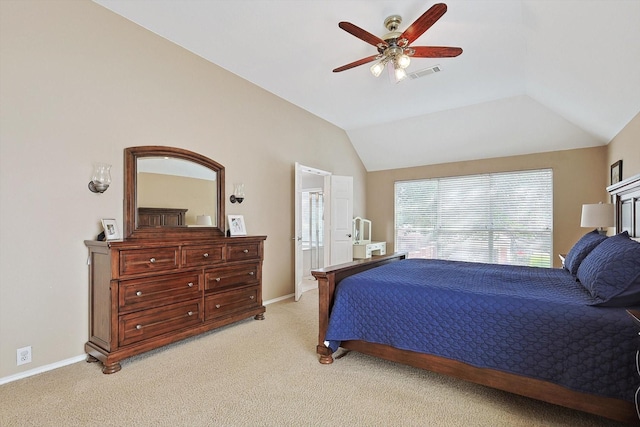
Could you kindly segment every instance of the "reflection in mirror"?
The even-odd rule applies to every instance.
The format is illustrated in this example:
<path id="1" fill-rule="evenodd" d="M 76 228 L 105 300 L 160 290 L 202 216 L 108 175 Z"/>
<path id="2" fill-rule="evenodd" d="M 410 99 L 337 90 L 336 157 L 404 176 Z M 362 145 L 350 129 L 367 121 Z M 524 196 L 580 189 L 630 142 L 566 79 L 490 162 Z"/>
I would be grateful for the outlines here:
<path id="1" fill-rule="evenodd" d="M 142 157 L 137 159 L 137 189 L 138 227 L 175 226 L 216 226 L 217 212 L 217 176 L 216 172 L 202 165 L 178 158 L 162 157 Z"/>
<path id="2" fill-rule="evenodd" d="M 214 160 L 200 154 L 176 147 L 160 146 L 127 147 L 124 151 L 124 239 L 207 239 L 225 235 L 224 221 L 225 167 Z"/>

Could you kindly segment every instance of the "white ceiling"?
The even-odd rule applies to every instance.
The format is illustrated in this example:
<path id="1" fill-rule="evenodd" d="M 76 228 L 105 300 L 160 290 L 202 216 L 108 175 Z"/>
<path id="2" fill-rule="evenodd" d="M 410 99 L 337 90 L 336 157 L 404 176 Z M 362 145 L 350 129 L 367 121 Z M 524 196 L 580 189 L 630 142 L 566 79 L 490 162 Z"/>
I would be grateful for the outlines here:
<path id="1" fill-rule="evenodd" d="M 436 2 L 411 0 L 93 0 L 115 12 L 280 97 L 344 129 L 368 171 L 594 146 L 606 144 L 640 111 L 640 0 L 448 0 L 448 12 L 412 45 L 458 46 L 465 51 L 457 58 L 413 59 L 408 73 L 440 64 L 441 72 L 393 85 L 386 75 L 374 79 L 366 64 L 340 73 L 331 73 L 334 68 L 377 53 L 374 47 L 338 28 L 338 21 L 348 21 L 380 37 L 387 32 L 382 21 L 392 13 L 403 16 L 402 31 Z"/>

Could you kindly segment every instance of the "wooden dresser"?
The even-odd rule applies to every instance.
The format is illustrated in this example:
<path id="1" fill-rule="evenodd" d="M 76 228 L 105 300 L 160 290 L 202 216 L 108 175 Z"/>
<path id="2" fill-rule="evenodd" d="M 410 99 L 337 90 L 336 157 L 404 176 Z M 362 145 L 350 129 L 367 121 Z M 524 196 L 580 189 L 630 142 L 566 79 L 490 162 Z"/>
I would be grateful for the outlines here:
<path id="1" fill-rule="evenodd" d="M 101 361 L 105 375 L 121 370 L 120 361 L 128 357 L 253 316 L 257 320 L 264 319 L 265 308 L 262 303 L 262 272 L 264 236 L 220 237 L 204 240 L 139 239 L 103 242 L 97 241 L 84 241 L 89 250 L 89 341 L 84 345 L 90 362 Z"/>

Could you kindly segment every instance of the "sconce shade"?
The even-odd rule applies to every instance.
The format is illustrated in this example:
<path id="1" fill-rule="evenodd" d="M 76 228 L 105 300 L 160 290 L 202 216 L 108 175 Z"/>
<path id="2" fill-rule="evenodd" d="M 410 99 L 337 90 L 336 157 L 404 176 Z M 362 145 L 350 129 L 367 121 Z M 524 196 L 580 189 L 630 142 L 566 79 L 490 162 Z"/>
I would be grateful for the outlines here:
<path id="1" fill-rule="evenodd" d="M 234 191 L 232 195 L 230 197 L 230 201 L 233 203 L 242 203 L 242 200 L 243 202 L 245 196 L 244 191 L 244 184 L 240 183 L 234 185 Z"/>
<path id="2" fill-rule="evenodd" d="M 208 215 L 198 215 L 196 219 L 196 223 L 197 225 L 208 226 L 212 226 L 212 217 Z"/>
<path id="3" fill-rule="evenodd" d="M 614 204 L 604 204 L 600 203 L 598 204 L 585 204 L 582 206 L 581 227 L 587 228 L 596 227 L 601 231 L 607 227 L 612 227 L 615 225 L 614 208 Z"/>
<path id="4" fill-rule="evenodd" d="M 94 170 L 92 175 L 91 180 L 88 185 L 91 192 L 97 193 L 101 193 L 105 192 L 108 188 L 111 182 L 111 178 L 110 171 L 111 165 L 103 163 L 96 163 L 94 166 Z"/>

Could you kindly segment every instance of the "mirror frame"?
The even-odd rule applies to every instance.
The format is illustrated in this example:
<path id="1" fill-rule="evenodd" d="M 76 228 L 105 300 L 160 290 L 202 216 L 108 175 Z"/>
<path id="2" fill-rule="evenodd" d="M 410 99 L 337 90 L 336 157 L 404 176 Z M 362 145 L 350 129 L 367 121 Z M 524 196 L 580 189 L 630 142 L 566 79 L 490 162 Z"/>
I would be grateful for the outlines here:
<path id="1" fill-rule="evenodd" d="M 124 155 L 124 239 L 148 238 L 159 239 L 203 239 L 215 237 L 220 237 L 225 235 L 224 209 L 225 205 L 225 170 L 224 166 L 200 154 L 183 149 L 165 146 L 140 146 L 125 148 Z M 137 159 L 146 157 L 171 157 L 194 162 L 216 172 L 217 192 L 216 206 L 217 204 L 216 226 L 208 227 L 151 227 L 137 228 Z"/>

